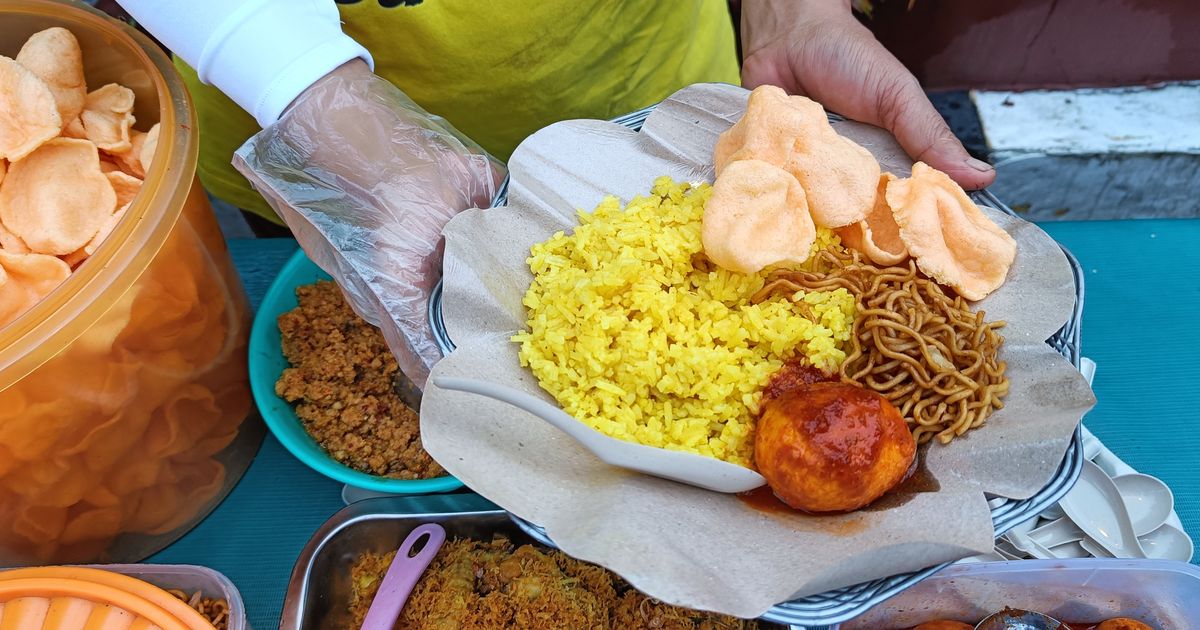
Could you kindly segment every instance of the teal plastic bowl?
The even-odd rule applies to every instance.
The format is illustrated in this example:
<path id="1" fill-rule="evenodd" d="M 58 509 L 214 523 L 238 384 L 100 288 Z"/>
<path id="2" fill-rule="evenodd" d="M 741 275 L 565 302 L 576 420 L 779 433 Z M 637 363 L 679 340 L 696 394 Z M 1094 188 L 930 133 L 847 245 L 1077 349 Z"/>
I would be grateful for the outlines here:
<path id="1" fill-rule="evenodd" d="M 284 266 L 268 290 L 256 314 L 251 333 L 249 349 L 249 367 L 252 392 L 257 406 L 268 427 L 281 444 L 298 459 L 316 471 L 332 479 L 361 489 L 390 494 L 421 494 L 447 492 L 460 488 L 463 484 L 451 475 L 417 481 L 385 478 L 357 471 L 333 459 L 308 435 L 290 404 L 275 394 L 275 383 L 288 365 L 281 348 L 281 337 L 277 323 L 278 316 L 297 307 L 295 288 L 330 278 L 299 249 Z"/>

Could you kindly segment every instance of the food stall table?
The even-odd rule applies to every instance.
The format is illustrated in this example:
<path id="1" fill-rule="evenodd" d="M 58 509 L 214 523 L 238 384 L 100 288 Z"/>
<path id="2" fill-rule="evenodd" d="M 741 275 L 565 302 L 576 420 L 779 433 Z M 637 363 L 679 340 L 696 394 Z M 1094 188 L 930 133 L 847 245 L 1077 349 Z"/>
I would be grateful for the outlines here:
<path id="1" fill-rule="evenodd" d="M 1200 403 L 1200 387 L 1196 386 L 1195 350 L 1200 347 L 1200 332 L 1195 323 L 1200 305 L 1200 219 L 1044 223 L 1042 227 L 1077 255 L 1087 276 L 1082 351 L 1099 365 L 1094 387 L 1100 403 L 1086 418 L 1086 425 L 1116 454 L 1137 470 L 1162 478 L 1174 491 L 1176 510 L 1190 536 L 1200 536 L 1200 470 L 1192 463 L 1198 438 L 1190 422 Z M 228 498 L 200 526 L 152 558 L 150 562 L 201 564 L 222 572 L 236 583 L 242 594 L 252 626 L 258 630 L 276 628 L 294 560 L 313 532 L 342 506 L 341 485 L 316 473 L 287 453 L 273 437 L 268 436 L 250 469 Z M 257 306 L 271 281 L 297 247 L 291 239 L 234 239 L 229 245 L 253 306 Z"/>

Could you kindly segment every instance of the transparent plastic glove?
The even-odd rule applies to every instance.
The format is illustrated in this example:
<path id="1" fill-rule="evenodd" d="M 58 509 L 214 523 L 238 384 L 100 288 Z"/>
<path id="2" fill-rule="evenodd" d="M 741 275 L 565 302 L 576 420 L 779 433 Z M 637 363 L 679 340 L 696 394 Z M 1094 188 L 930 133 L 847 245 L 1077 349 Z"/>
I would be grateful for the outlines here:
<path id="1" fill-rule="evenodd" d="M 487 207 L 503 175 L 503 167 L 445 121 L 424 111 L 390 83 L 374 75 L 362 61 L 352 61 L 335 70 L 302 93 L 276 122 L 249 140 L 235 154 L 234 163 L 286 222 L 309 257 L 339 283 L 354 310 L 368 322 L 380 327 L 402 370 L 418 387 L 423 387 L 431 366 L 441 357 L 425 314 L 429 296 L 441 274 L 442 228 L 454 214 L 471 207 Z"/>

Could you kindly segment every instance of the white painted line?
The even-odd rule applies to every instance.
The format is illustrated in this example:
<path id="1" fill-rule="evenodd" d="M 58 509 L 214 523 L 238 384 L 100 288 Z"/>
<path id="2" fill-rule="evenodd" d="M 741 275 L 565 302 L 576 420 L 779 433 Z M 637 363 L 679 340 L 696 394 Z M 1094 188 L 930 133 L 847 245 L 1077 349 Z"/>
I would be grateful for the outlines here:
<path id="1" fill-rule="evenodd" d="M 976 105 L 984 134 L 994 159 L 1002 160 L 1023 153 L 1066 155 L 1117 153 L 1200 153 L 1200 81 L 1152 87 L 1133 87 L 1102 89 L 1049 90 L 1019 92 L 972 91 L 971 96 Z"/>

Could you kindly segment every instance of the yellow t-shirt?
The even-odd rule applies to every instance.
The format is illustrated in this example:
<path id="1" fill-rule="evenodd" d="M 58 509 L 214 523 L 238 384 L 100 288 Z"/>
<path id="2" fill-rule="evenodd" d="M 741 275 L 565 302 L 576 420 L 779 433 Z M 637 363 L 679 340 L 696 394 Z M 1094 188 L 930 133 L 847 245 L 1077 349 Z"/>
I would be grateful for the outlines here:
<path id="1" fill-rule="evenodd" d="M 577 118 L 610 118 L 656 103 L 684 86 L 700 82 L 739 82 L 733 27 L 726 0 L 663 0 L 650 2 L 622 0 L 338 0 L 345 31 L 372 52 L 376 73 L 392 82 L 429 112 L 441 115 L 499 159 L 506 160 L 519 141 L 554 121 Z M 215 89 L 200 83 L 193 69 L 176 60 L 198 109 L 201 145 L 199 172 L 204 187 L 220 199 L 278 222 L 269 207 L 230 164 L 233 152 L 259 129 L 252 117 Z"/>

